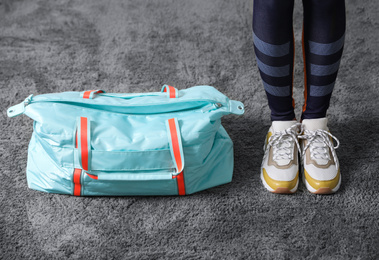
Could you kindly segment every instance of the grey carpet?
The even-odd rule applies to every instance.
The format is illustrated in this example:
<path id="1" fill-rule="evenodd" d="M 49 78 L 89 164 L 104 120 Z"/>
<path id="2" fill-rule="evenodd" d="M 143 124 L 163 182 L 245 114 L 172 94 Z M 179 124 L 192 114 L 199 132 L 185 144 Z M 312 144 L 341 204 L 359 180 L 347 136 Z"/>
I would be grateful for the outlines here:
<path id="1" fill-rule="evenodd" d="M 263 142 L 270 123 L 267 102 L 254 58 L 251 24 L 252 4 L 249 0 L 184 0 L 94 1 L 0 0 L 0 107 L 1 111 L 0 166 L 0 259 L 275 259 L 379 259 L 378 161 L 379 149 L 378 67 L 379 59 L 378 21 L 379 3 L 374 0 L 367 1 L 348 0 L 346 44 L 339 75 L 329 111 L 330 129 L 342 142 L 337 152 L 340 158 L 343 181 L 339 192 L 332 196 L 311 195 L 301 183 L 298 193 L 291 195 L 277 195 L 267 192 L 260 183 L 259 174 Z M 200 84 L 212 85 L 231 98 L 244 102 L 247 108 L 244 117 L 228 116 L 222 121 L 235 144 L 235 169 L 232 183 L 184 197 L 112 197 L 82 198 L 38 192 L 28 189 L 25 176 L 28 143 L 32 130 L 32 121 L 25 116 L 10 119 L 6 117 L 6 109 L 32 94 L 99 88 L 111 92 L 130 92 L 157 91 L 165 82 L 181 89 Z M 296 45 L 295 94 L 298 117 L 303 103 L 301 37 L 302 11 L 300 1 L 296 1 L 294 16 Z"/>

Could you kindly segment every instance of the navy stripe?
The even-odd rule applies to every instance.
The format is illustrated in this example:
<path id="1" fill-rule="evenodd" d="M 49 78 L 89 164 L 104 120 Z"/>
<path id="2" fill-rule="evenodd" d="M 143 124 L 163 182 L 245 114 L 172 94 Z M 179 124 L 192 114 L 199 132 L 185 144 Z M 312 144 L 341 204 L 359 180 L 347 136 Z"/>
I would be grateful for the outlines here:
<path id="1" fill-rule="evenodd" d="M 286 44 L 276 45 L 270 44 L 263 41 L 256 36 L 254 32 L 253 31 L 253 36 L 254 44 L 258 50 L 265 54 L 269 56 L 275 57 L 279 57 L 284 56 L 289 54 L 290 42 L 284 43 Z"/>
<path id="2" fill-rule="evenodd" d="M 261 61 L 267 65 L 272 66 L 284 66 L 292 63 L 293 56 L 294 55 L 290 53 L 287 55 L 279 57 L 273 57 L 266 55 L 258 50 L 254 45 L 254 49 L 256 57 Z"/>
<path id="3" fill-rule="evenodd" d="M 272 77 L 266 74 L 260 70 L 259 69 L 262 80 L 271 85 L 276 86 L 287 86 L 292 84 L 292 77 L 291 75 L 283 77 Z"/>
<path id="4" fill-rule="evenodd" d="M 310 85 L 310 91 L 309 95 L 314 97 L 318 97 L 325 96 L 332 93 L 332 92 L 334 88 L 335 82 L 332 83 L 328 85 L 324 86 L 322 86 Z"/>
<path id="5" fill-rule="evenodd" d="M 315 97 L 308 98 L 307 103 L 307 108 L 305 112 L 303 113 L 302 118 L 305 119 L 321 118 L 326 116 L 326 113 L 330 103 L 331 94 L 329 94 L 325 96 Z"/>
<path id="6" fill-rule="evenodd" d="M 278 96 L 283 97 L 292 95 L 291 94 L 291 90 L 290 86 L 284 86 L 286 87 L 280 86 L 274 86 L 270 85 L 263 81 L 264 87 L 267 92 L 274 96 Z"/>
<path id="7" fill-rule="evenodd" d="M 345 33 L 340 39 L 332 43 L 319 43 L 312 41 L 309 40 L 309 51 L 314 54 L 321 55 L 331 55 L 341 50 L 341 49 L 344 45 L 344 43 Z"/>
<path id="8" fill-rule="evenodd" d="M 313 64 L 320 65 L 328 65 L 332 63 L 334 63 L 341 59 L 341 57 L 343 52 L 343 48 L 337 52 L 331 55 L 327 55 L 327 56 L 308 53 L 307 61 Z"/>
<path id="9" fill-rule="evenodd" d="M 310 64 L 310 74 L 316 76 L 325 76 L 333 74 L 338 71 L 340 63 L 340 60 L 336 62 L 336 63 L 328 65 L 322 65 Z"/>
<path id="10" fill-rule="evenodd" d="M 274 120 L 293 120 L 295 117 L 294 109 L 292 105 L 292 96 L 283 97 L 279 97 L 271 95 L 271 94 L 266 91 L 266 95 L 269 102 L 269 106 L 271 110 L 271 119 Z"/>
<path id="11" fill-rule="evenodd" d="M 336 80 L 336 78 L 338 71 L 330 75 L 324 76 L 320 76 L 308 75 L 307 78 L 307 83 L 308 85 L 312 85 L 323 86 L 328 85 L 332 83 Z"/>
<path id="12" fill-rule="evenodd" d="M 284 77 L 289 75 L 290 73 L 290 69 L 289 65 L 281 66 L 280 67 L 272 66 L 267 65 L 262 62 L 256 56 L 257 63 L 260 70 L 267 75 L 274 77 Z"/>

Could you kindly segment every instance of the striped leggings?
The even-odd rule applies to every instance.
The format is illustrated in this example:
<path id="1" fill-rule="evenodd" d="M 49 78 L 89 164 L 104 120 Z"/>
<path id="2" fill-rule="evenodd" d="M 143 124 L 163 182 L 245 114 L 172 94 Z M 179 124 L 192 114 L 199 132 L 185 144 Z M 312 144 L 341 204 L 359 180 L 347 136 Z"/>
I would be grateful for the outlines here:
<path id="1" fill-rule="evenodd" d="M 303 0 L 304 15 L 303 20 L 303 48 L 305 84 L 304 91 L 304 104 L 301 119 L 325 118 L 337 75 L 343 50 L 346 20 L 345 15 L 345 0 Z M 294 41 L 292 19 L 294 4 L 294 0 L 254 0 L 253 27 L 253 36 L 256 59 L 268 100 L 271 113 L 271 120 L 295 120 L 294 101 L 292 97 L 293 85 Z"/>

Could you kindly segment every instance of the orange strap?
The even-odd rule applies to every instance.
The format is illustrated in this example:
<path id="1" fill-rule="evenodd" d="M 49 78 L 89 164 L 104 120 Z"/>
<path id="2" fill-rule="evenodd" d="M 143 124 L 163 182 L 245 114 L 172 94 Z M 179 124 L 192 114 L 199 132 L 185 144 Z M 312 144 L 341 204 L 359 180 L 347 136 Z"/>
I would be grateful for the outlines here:
<path id="1" fill-rule="evenodd" d="M 164 85 L 162 88 L 161 92 L 166 92 L 168 93 L 168 97 L 171 98 L 178 98 L 179 94 L 179 93 L 178 89 L 177 89 L 173 87 L 168 85 Z"/>
<path id="2" fill-rule="evenodd" d="M 85 99 L 93 99 L 95 94 L 101 93 L 105 93 L 105 91 L 101 90 L 88 90 L 90 91 L 85 91 L 81 93 L 81 97 Z"/>
<path id="3" fill-rule="evenodd" d="M 96 175 L 94 175 L 87 173 L 86 172 L 87 176 L 88 176 L 93 179 L 98 180 L 98 176 Z"/>
<path id="4" fill-rule="evenodd" d="M 179 173 L 183 171 L 184 165 L 184 160 L 182 146 L 180 131 L 178 122 L 176 118 L 170 118 L 172 119 L 168 119 L 167 123 L 169 131 L 169 139 L 171 156 L 172 156 L 176 169 L 176 173 Z"/>
<path id="5" fill-rule="evenodd" d="M 76 196 L 81 196 L 81 176 L 82 170 L 78 168 L 76 168 L 74 169 L 73 178 L 74 188 L 73 195 Z"/>
<path id="6" fill-rule="evenodd" d="M 178 187 L 178 191 L 179 195 L 185 195 L 185 188 L 183 171 L 184 167 L 184 161 L 183 150 L 182 146 L 180 130 L 178 121 L 176 118 L 172 118 L 167 120 L 167 124 L 169 131 L 169 139 L 171 156 L 172 156 L 176 169 L 177 175 L 173 175 L 172 179 L 176 178 Z"/>
<path id="7" fill-rule="evenodd" d="M 89 132 L 90 128 L 90 121 L 85 117 L 79 117 L 78 120 L 78 128 L 75 135 L 75 148 L 79 148 L 79 161 L 82 168 L 74 168 L 73 178 L 74 188 L 73 196 L 81 196 L 82 185 L 81 180 L 82 174 L 82 170 L 87 171 L 89 170 L 91 150 L 90 149 L 90 136 Z"/>
<path id="8" fill-rule="evenodd" d="M 184 173 L 183 173 L 184 171 L 183 170 L 180 174 L 176 175 L 173 176 L 173 180 L 175 177 L 177 181 L 178 190 L 178 194 L 180 195 L 184 195 L 186 194 L 185 189 L 184 177 Z"/>
<path id="9" fill-rule="evenodd" d="M 91 153 L 90 146 L 90 123 L 87 117 L 80 117 L 79 131 L 79 145 L 78 145 L 80 152 L 79 151 L 80 157 L 80 162 L 83 170 L 88 171 L 90 170 L 90 157 Z"/>

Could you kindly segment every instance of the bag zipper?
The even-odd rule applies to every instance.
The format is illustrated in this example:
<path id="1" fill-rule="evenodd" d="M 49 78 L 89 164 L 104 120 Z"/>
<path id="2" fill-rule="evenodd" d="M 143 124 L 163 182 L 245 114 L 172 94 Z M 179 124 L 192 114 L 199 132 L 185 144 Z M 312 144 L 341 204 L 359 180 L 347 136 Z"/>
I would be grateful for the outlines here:
<path id="1" fill-rule="evenodd" d="M 51 102 L 52 103 L 59 103 L 71 105 L 93 109 L 99 109 L 105 111 L 120 113 L 125 114 L 143 115 L 148 114 L 157 114 L 175 112 L 182 112 L 190 110 L 198 110 L 204 113 L 218 109 L 228 106 L 221 102 L 210 99 L 194 99 L 178 100 L 178 102 L 172 102 L 176 100 L 170 100 L 170 102 L 160 103 L 124 105 L 122 104 L 90 103 L 92 102 L 85 99 L 79 101 L 79 102 L 75 100 L 73 101 L 55 99 L 47 100 L 33 100 L 33 94 L 27 97 L 24 101 L 17 105 L 10 107 L 7 112 L 9 117 L 14 117 L 24 113 L 25 109 L 29 104 L 46 102 L 45 103 Z M 180 108 L 171 108 L 176 105 Z M 138 109 L 144 110 L 138 113 Z M 200 104 L 190 104 L 196 102 Z M 157 109 L 158 106 L 162 109 Z M 111 109 L 103 108 L 107 107 Z"/>

